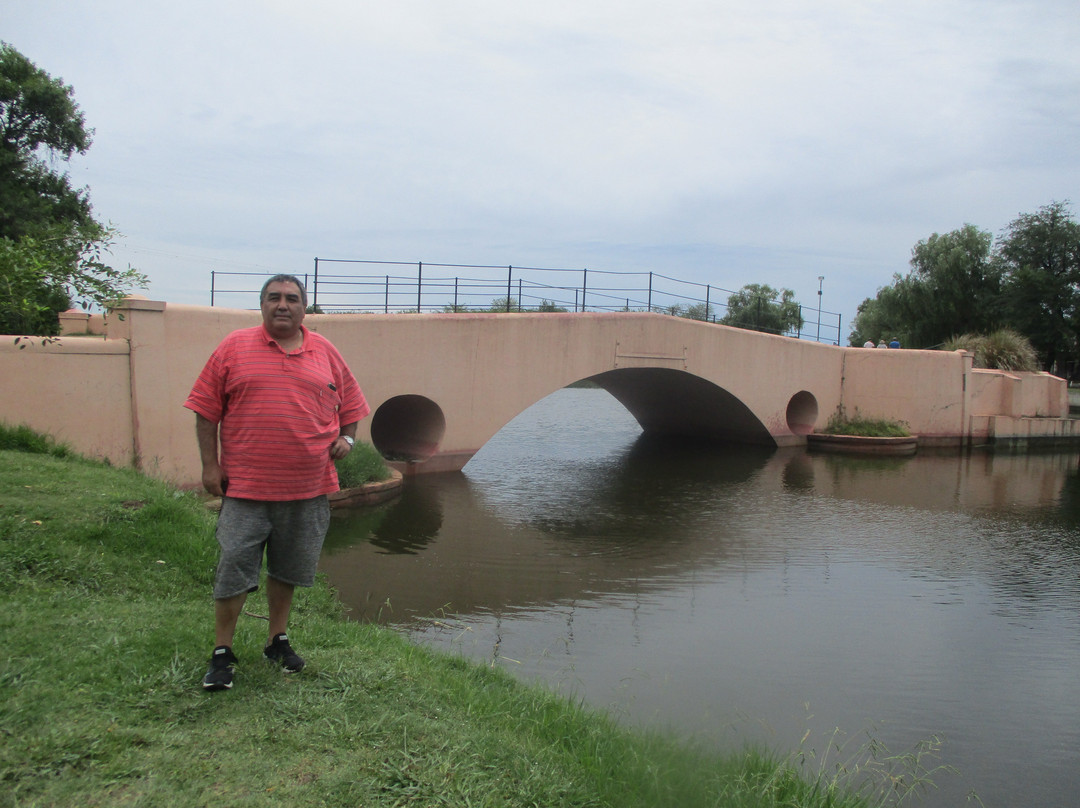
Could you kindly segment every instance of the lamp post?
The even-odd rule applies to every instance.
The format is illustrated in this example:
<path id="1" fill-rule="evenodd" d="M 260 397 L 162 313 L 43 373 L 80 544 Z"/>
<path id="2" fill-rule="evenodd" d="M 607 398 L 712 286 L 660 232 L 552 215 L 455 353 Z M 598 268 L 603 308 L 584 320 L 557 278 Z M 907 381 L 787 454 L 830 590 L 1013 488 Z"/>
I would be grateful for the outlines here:
<path id="1" fill-rule="evenodd" d="M 822 288 L 824 276 L 818 276 L 819 283 L 818 298 L 817 334 L 816 341 L 820 343 L 821 312 L 822 308 Z"/>

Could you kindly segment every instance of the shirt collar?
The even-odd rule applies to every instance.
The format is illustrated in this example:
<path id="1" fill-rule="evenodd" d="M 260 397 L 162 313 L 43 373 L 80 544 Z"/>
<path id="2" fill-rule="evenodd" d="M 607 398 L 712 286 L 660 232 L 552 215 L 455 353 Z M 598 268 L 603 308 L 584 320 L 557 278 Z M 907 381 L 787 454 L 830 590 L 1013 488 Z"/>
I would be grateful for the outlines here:
<path id="1" fill-rule="evenodd" d="M 280 344 L 273 335 L 269 332 L 264 324 L 259 325 L 263 342 L 267 345 L 274 344 L 281 348 Z M 302 322 L 300 325 L 300 331 L 303 336 L 303 342 L 302 347 L 307 344 L 308 336 L 310 332 Z"/>

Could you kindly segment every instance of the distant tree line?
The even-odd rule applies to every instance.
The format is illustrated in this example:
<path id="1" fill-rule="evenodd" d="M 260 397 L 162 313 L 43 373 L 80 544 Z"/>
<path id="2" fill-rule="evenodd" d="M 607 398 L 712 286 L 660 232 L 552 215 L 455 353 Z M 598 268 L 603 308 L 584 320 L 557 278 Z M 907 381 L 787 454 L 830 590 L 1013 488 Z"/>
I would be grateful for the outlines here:
<path id="1" fill-rule="evenodd" d="M 1074 375 L 1080 361 L 1080 228 L 1067 202 L 1052 202 L 1033 213 L 1020 215 L 1009 224 L 995 241 L 993 235 L 970 224 L 945 234 L 934 234 L 914 246 L 907 275 L 894 274 L 892 283 L 861 303 L 853 322 L 850 344 L 857 346 L 869 341 L 898 339 L 905 348 L 941 348 L 960 335 L 985 335 L 1011 329 L 1032 343 L 1039 365 L 1062 375 Z"/>

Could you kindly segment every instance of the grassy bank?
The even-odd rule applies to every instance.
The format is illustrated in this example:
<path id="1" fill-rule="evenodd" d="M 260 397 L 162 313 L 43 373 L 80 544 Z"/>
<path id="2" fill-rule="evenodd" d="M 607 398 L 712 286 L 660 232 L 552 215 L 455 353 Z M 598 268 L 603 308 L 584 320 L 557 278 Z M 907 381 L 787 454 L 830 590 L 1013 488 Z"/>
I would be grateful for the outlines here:
<path id="1" fill-rule="evenodd" d="M 235 649 L 241 661 L 233 691 L 204 694 L 199 685 L 211 644 L 211 583 L 216 554 L 212 518 L 199 499 L 127 471 L 95 464 L 42 447 L 39 454 L 0 449 L 0 623 L 4 640 L 0 661 L 0 806 L 44 805 L 609 806 L 852 806 L 823 781 L 813 785 L 755 752 L 724 759 L 656 735 L 627 732 L 606 717 L 496 671 L 412 645 L 388 629 L 346 622 L 325 583 L 298 594 L 291 635 L 310 663 L 303 673 L 289 677 L 260 658 L 267 623 L 252 614 L 241 618 Z M 261 592 L 249 600 L 249 612 L 265 612 Z"/>

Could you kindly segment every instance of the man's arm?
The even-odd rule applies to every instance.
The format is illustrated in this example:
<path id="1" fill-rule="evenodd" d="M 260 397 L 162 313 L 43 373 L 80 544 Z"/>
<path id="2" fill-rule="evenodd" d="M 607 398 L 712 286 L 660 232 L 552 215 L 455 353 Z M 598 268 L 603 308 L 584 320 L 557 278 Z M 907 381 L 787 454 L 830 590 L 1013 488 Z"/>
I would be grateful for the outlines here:
<path id="1" fill-rule="evenodd" d="M 347 436 L 354 441 L 358 422 L 353 423 L 340 425 L 339 436 L 331 443 L 330 450 L 330 455 L 333 460 L 341 459 L 348 455 L 352 448 L 352 443 L 342 439 L 342 436 Z"/>
<path id="2" fill-rule="evenodd" d="M 218 442 L 218 424 L 196 413 L 196 432 L 202 466 L 202 483 L 206 491 L 215 496 L 224 496 L 227 481 L 224 477 L 219 461 Z"/>

